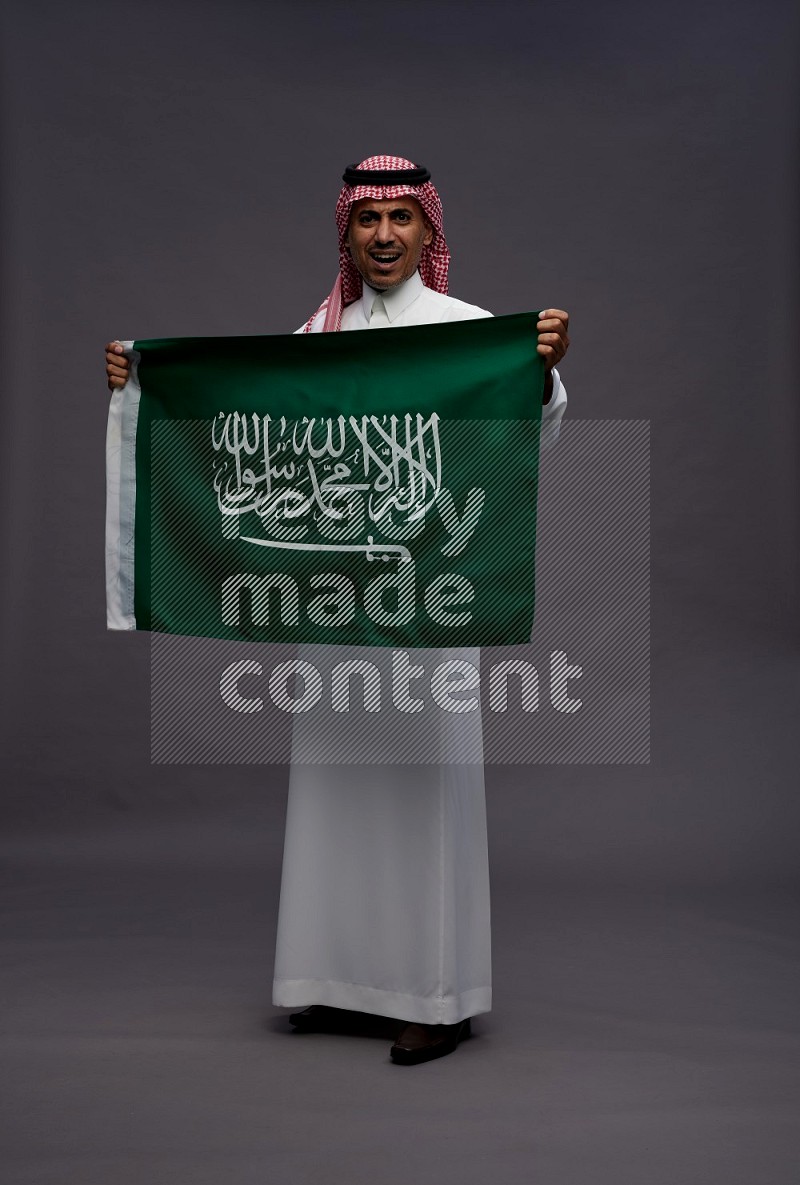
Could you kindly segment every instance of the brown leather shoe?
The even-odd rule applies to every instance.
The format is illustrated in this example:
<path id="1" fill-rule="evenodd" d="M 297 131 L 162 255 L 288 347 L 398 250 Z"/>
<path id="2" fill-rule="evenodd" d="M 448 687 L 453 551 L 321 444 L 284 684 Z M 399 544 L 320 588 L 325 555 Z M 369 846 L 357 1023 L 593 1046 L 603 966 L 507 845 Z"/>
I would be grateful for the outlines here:
<path id="1" fill-rule="evenodd" d="M 470 1017 L 451 1025 L 427 1025 L 416 1023 L 410 1023 L 405 1026 L 390 1051 L 391 1058 L 397 1064 L 419 1064 L 448 1054 L 454 1051 L 459 1041 L 471 1035 Z"/>
<path id="2" fill-rule="evenodd" d="M 333 1026 L 338 1027 L 342 1022 L 342 1015 L 340 1010 L 328 1006 L 318 1005 L 311 1005 L 303 1010 L 289 1015 L 289 1022 L 296 1028 L 310 1031 L 327 1029 Z"/>
<path id="3" fill-rule="evenodd" d="M 302 1033 L 320 1032 L 340 1034 L 353 1034 L 386 1038 L 395 1036 L 404 1022 L 383 1016 L 319 1005 L 312 1005 L 301 1011 L 290 1014 L 288 1018 L 295 1031 Z"/>

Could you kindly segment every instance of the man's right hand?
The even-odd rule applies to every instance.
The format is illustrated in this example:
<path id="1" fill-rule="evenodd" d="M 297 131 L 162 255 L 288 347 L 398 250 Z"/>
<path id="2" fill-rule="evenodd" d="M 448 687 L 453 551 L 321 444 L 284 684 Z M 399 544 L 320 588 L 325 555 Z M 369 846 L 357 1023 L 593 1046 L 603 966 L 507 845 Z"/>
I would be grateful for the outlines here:
<path id="1" fill-rule="evenodd" d="M 106 354 L 106 368 L 109 391 L 122 388 L 128 380 L 130 367 L 129 360 L 124 354 L 124 348 L 119 341 L 108 342 L 105 348 Z"/>

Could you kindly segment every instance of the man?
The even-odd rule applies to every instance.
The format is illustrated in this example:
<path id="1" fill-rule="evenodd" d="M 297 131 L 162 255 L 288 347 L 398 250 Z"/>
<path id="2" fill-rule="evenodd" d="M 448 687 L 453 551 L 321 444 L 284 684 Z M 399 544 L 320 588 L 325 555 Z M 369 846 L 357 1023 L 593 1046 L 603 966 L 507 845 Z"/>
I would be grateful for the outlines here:
<path id="1" fill-rule="evenodd" d="M 450 1053 L 470 1031 L 470 1018 L 491 1008 L 488 853 L 482 764 L 460 763 L 443 738 L 439 764 L 399 766 L 323 766 L 294 760 L 291 767 L 273 992 L 275 1005 L 302 1008 L 289 1019 L 300 1030 L 337 1027 L 343 1016 L 365 1013 L 405 1021 L 390 1052 L 395 1064 L 416 1064 Z M 334 332 L 437 323 L 491 316 L 490 312 L 449 297 L 447 280 L 450 257 L 443 231 L 441 202 L 426 170 L 402 158 L 377 155 L 347 169 L 336 209 L 340 270 L 331 294 L 298 333 Z M 546 364 L 542 441 L 555 440 L 567 397 L 555 366 L 568 350 L 568 316 L 563 310 L 546 309 L 539 315 L 537 349 Z M 110 388 L 125 385 L 128 364 L 118 343 L 108 343 L 107 370 Z M 301 647 L 302 657 L 319 665 L 346 657 L 343 647 Z M 478 648 L 426 652 L 433 664 L 458 657 L 479 666 Z M 295 717 L 293 758 L 299 757 L 314 721 Z M 474 741 L 481 752 L 480 712 L 469 714 Z"/>

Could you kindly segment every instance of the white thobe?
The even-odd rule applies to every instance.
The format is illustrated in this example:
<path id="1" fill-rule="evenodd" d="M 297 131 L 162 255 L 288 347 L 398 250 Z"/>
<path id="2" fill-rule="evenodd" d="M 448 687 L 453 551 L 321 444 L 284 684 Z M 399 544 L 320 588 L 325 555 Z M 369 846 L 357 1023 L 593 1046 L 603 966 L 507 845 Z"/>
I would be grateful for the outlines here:
<path id="1" fill-rule="evenodd" d="M 490 904 L 483 764 L 448 761 L 447 737 L 443 735 L 441 763 L 424 765 L 320 765 L 292 762 L 290 776 L 273 990 L 274 1005 L 300 1008 L 317 1003 L 429 1024 L 450 1024 L 491 1009 Z M 436 323 L 492 316 L 488 311 L 427 289 L 417 273 L 401 285 L 380 295 L 365 285 L 362 297 L 342 311 L 342 331 Z M 543 411 L 542 444 L 555 440 L 567 400 L 564 388 L 554 370 L 554 391 Z M 299 657 L 322 668 L 353 655 L 353 648 L 302 646 Z M 424 651 L 431 666 L 457 657 L 480 668 L 480 651 L 477 647 Z M 313 717 L 294 717 L 293 754 L 298 755 L 315 727 Z M 481 714 L 477 710 L 468 714 L 471 739 L 482 753 Z M 358 656 L 382 664 L 388 648 L 359 648 Z M 316 316 L 310 332 L 321 332 L 325 313 Z M 377 296 L 383 296 L 371 320 Z"/>

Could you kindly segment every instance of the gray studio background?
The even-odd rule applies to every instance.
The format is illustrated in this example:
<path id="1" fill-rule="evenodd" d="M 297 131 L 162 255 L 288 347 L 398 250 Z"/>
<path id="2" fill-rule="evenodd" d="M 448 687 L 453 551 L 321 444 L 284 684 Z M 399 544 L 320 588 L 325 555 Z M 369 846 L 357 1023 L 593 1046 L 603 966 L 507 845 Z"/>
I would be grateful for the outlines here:
<path id="1" fill-rule="evenodd" d="M 10 1118 L 5 1139 L 8 1185 L 278 1181 L 563 1183 L 781 1185 L 798 1179 L 798 936 L 795 921 L 798 807 L 797 678 L 797 19 L 791 3 L 569 4 L 80 3 L 67 5 L 8 3 L 4 15 L 2 123 L 3 585 L 4 1054 Z M 329 290 L 337 268 L 333 209 L 344 164 L 386 150 L 429 164 L 444 201 L 453 294 L 501 314 L 555 304 L 571 311 L 573 344 L 563 370 L 573 419 L 650 418 L 652 435 L 652 759 L 650 765 L 488 767 L 496 1007 L 453 1057 L 411 1071 L 388 1065 L 385 1043 L 356 1038 L 293 1038 L 269 999 L 287 774 L 283 767 L 150 765 L 150 638 L 106 634 L 103 575 L 105 391 L 102 348 L 108 338 L 284 332 L 300 326 Z"/>

